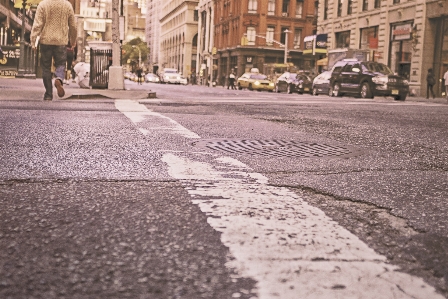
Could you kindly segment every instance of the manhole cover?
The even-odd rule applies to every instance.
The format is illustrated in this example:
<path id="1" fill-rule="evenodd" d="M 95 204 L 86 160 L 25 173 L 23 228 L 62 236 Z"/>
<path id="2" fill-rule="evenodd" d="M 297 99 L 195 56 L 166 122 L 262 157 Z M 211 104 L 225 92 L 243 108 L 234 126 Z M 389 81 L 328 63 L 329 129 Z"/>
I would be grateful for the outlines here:
<path id="1" fill-rule="evenodd" d="M 196 146 L 222 152 L 236 154 L 246 154 L 276 157 L 316 158 L 332 157 L 345 158 L 360 154 L 360 151 L 352 147 L 318 143 L 312 143 L 295 141 L 273 140 L 257 140 L 235 139 L 209 139 L 207 140 L 200 140 L 192 144 Z"/>

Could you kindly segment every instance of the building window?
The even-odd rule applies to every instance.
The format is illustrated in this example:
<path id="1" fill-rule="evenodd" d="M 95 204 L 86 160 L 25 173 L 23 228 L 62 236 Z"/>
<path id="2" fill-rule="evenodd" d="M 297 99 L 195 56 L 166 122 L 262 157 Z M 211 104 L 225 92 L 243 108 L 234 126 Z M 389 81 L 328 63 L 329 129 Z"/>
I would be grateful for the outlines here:
<path id="1" fill-rule="evenodd" d="M 363 0 L 362 7 L 362 11 L 367 11 L 368 9 L 368 0 Z"/>
<path id="2" fill-rule="evenodd" d="M 266 44 L 270 46 L 273 45 L 274 35 L 275 27 L 273 26 L 268 26 L 266 34 Z"/>
<path id="3" fill-rule="evenodd" d="M 198 10 L 194 10 L 194 21 L 198 21 L 199 19 L 199 17 Z"/>
<path id="4" fill-rule="evenodd" d="M 302 35 L 302 31 L 303 30 L 295 28 L 297 29 L 294 30 L 294 48 L 296 49 L 300 49 L 301 45 Z"/>
<path id="5" fill-rule="evenodd" d="M 326 20 L 328 19 L 328 13 L 327 15 L 328 9 L 328 0 L 324 0 L 324 14 L 323 19 Z"/>
<path id="6" fill-rule="evenodd" d="M 268 5 L 268 15 L 275 15 L 275 7 L 276 5 L 275 0 L 269 0 Z"/>
<path id="7" fill-rule="evenodd" d="M 282 11 L 282 16 L 286 17 L 288 16 L 289 8 L 290 0 L 283 0 Z"/>
<path id="8" fill-rule="evenodd" d="M 348 0 L 347 11 L 347 15 L 351 15 L 352 14 L 353 4 L 353 0 Z"/>
<path id="9" fill-rule="evenodd" d="M 360 31 L 360 41 L 359 48 L 362 49 L 374 49 L 372 50 L 378 49 L 378 26 L 373 26 L 375 27 L 363 28 Z"/>
<path id="10" fill-rule="evenodd" d="M 302 18 L 303 8 L 303 0 L 297 0 L 296 3 L 296 8 L 295 17 L 298 18 Z"/>
<path id="11" fill-rule="evenodd" d="M 400 0 L 393 0 L 393 4 L 399 4 L 400 2 Z"/>
<path id="12" fill-rule="evenodd" d="M 337 15 L 339 18 L 342 14 L 342 8 L 343 0 L 338 0 L 337 13 Z"/>
<path id="13" fill-rule="evenodd" d="M 256 13 L 257 11 L 258 0 L 249 0 L 248 5 L 248 13 Z"/>
<path id="14" fill-rule="evenodd" d="M 349 48 L 350 44 L 350 31 L 345 31 L 341 32 L 337 32 L 335 35 L 336 41 L 336 48 Z"/>
<path id="15" fill-rule="evenodd" d="M 256 36 L 255 27 L 247 27 L 247 45 L 255 45 L 255 40 Z"/>
<path id="16" fill-rule="evenodd" d="M 375 0 L 374 3 L 374 8 L 380 8 L 380 0 Z"/>

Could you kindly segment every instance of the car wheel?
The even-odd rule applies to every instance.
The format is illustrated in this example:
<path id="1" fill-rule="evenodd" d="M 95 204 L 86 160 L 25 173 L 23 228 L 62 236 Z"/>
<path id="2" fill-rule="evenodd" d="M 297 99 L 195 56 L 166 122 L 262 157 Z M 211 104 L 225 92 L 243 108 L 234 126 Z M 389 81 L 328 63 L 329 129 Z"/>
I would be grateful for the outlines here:
<path id="1" fill-rule="evenodd" d="M 242 90 L 242 88 L 240 84 L 238 82 L 238 90 Z"/>
<path id="2" fill-rule="evenodd" d="M 361 91 L 360 93 L 362 98 L 372 98 L 372 94 L 370 88 L 370 87 L 367 82 L 364 82 L 361 87 Z"/>
<path id="3" fill-rule="evenodd" d="M 407 95 L 405 94 L 400 94 L 402 95 L 398 95 L 393 98 L 397 101 L 405 101 Z"/>
<path id="4" fill-rule="evenodd" d="M 318 95 L 318 91 L 316 87 L 313 87 L 312 91 L 312 95 L 317 96 Z"/>
<path id="5" fill-rule="evenodd" d="M 332 89 L 334 91 L 332 92 L 335 97 L 339 97 L 341 96 L 340 89 L 340 85 L 339 83 L 335 83 Z"/>
<path id="6" fill-rule="evenodd" d="M 287 94 L 291 94 L 292 93 L 291 88 L 291 84 L 288 84 L 287 87 Z"/>

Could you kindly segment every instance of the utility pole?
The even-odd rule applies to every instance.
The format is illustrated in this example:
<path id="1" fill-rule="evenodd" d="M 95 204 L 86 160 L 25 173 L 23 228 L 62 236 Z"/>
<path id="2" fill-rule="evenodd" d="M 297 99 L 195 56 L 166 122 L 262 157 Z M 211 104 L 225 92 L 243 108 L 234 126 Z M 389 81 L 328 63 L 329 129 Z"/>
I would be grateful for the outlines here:
<path id="1" fill-rule="evenodd" d="M 108 89 L 119 90 L 124 90 L 124 78 L 123 69 L 120 62 L 121 52 L 121 47 L 119 29 L 119 0 L 112 0 L 112 66 L 109 67 L 109 76 Z"/>

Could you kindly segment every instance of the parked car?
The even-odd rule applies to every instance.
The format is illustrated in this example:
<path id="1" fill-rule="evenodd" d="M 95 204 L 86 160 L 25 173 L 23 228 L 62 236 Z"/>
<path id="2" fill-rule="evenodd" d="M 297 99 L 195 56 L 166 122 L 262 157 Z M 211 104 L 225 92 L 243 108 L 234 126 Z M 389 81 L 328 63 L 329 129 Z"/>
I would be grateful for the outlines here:
<path id="1" fill-rule="evenodd" d="M 158 76 L 152 73 L 149 73 L 145 75 L 145 82 L 158 83 L 160 82 L 160 80 Z"/>
<path id="2" fill-rule="evenodd" d="M 128 79 L 131 81 L 137 81 L 137 75 L 133 73 L 131 73 L 128 75 Z"/>
<path id="3" fill-rule="evenodd" d="M 277 80 L 275 86 L 275 92 L 284 92 L 291 93 L 296 92 L 301 94 L 306 93 L 310 93 L 312 89 L 312 81 L 307 75 L 287 72 L 284 72 Z"/>
<path id="4" fill-rule="evenodd" d="M 180 84 L 181 75 L 179 74 L 177 69 L 171 68 L 164 68 L 162 72 L 160 74 L 160 81 L 161 83 Z"/>
<path id="5" fill-rule="evenodd" d="M 185 77 L 181 76 L 180 79 L 180 84 L 184 85 L 188 85 L 188 79 Z"/>
<path id="6" fill-rule="evenodd" d="M 372 98 L 375 96 L 393 96 L 395 100 L 399 100 L 404 101 L 409 93 L 409 82 L 404 78 L 394 74 L 389 67 L 381 63 L 369 61 L 368 62 L 350 61 L 343 61 L 335 64 L 333 68 L 330 83 L 331 91 L 328 93 L 333 96 L 341 96 L 344 94 L 350 94 L 364 98 Z"/>
<path id="7" fill-rule="evenodd" d="M 124 78 L 127 79 L 129 79 L 132 74 L 131 72 L 125 72 L 124 74 Z"/>
<path id="8" fill-rule="evenodd" d="M 256 72 L 251 72 L 245 73 L 240 77 L 238 78 L 237 83 L 237 88 L 240 90 L 244 88 L 246 88 L 250 90 L 256 90 L 260 91 L 265 90 L 273 92 L 272 91 L 274 90 L 275 84 L 267 78 L 267 76 L 263 74 L 259 73 L 255 71 Z"/>
<path id="9" fill-rule="evenodd" d="M 312 94 L 314 95 L 325 94 L 329 94 L 330 87 L 330 83 L 331 71 L 325 71 L 320 74 L 314 78 L 312 86 Z"/>

